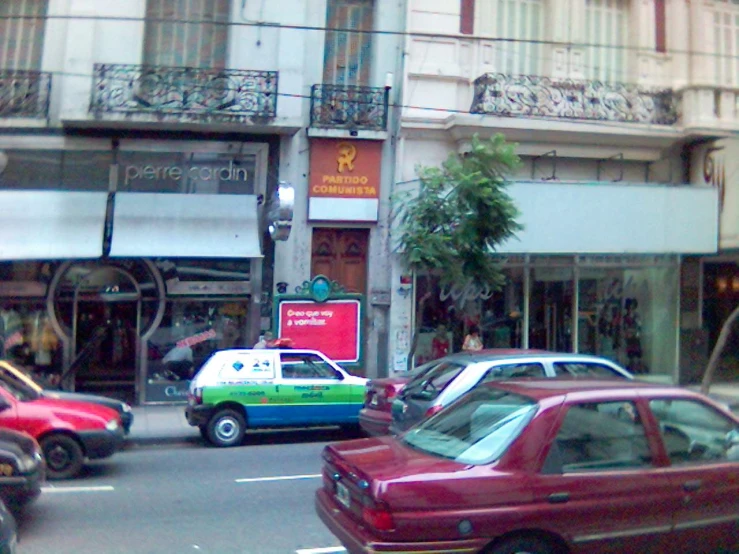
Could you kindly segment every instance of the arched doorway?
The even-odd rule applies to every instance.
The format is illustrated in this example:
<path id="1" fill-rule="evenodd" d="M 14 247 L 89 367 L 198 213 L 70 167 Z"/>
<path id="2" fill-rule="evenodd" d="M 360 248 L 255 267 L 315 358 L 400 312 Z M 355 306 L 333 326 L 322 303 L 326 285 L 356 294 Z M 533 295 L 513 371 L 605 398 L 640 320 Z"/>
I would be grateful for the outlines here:
<path id="1" fill-rule="evenodd" d="M 67 262 L 60 267 L 51 283 L 47 301 L 51 322 L 64 347 L 64 367 L 62 375 L 62 387 L 67 390 L 87 391 L 117 397 L 135 404 L 140 399 L 145 360 L 144 346 L 148 337 L 158 324 L 163 307 L 164 289 L 160 274 L 154 265 L 146 260 L 110 260 L 112 261 Z"/>
<path id="2" fill-rule="evenodd" d="M 123 393 L 128 392 L 133 400 L 136 381 L 136 370 L 139 348 L 141 305 L 141 290 L 132 275 L 122 268 L 111 266 L 104 266 L 96 269 L 80 280 L 74 290 L 70 372 L 74 378 L 73 387 L 78 390 L 116 390 Z"/>

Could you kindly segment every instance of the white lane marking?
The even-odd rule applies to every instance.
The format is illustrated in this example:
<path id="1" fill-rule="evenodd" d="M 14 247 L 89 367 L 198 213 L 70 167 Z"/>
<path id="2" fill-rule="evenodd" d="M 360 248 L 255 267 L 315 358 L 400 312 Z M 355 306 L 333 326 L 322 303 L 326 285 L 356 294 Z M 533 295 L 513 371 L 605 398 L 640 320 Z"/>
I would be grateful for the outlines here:
<path id="1" fill-rule="evenodd" d="M 294 554 L 328 554 L 331 552 L 346 552 L 346 548 L 342 548 L 341 546 L 330 546 L 327 548 L 305 548 L 302 550 L 296 550 Z"/>
<path id="2" fill-rule="evenodd" d="M 45 493 L 66 493 L 89 492 L 110 492 L 115 490 L 113 486 L 85 486 L 73 487 L 75 486 L 65 487 L 45 486 L 40 489 Z"/>
<path id="3" fill-rule="evenodd" d="M 262 482 L 293 480 L 313 479 L 321 477 L 321 474 L 306 474 L 302 475 L 291 475 L 270 477 L 250 478 L 236 479 L 235 482 L 239 483 Z"/>

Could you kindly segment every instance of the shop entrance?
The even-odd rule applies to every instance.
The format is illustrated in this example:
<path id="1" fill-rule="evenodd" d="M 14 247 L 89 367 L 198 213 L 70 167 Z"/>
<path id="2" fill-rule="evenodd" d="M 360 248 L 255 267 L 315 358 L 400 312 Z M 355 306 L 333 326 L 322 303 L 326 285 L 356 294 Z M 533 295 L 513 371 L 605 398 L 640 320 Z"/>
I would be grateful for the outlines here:
<path id="1" fill-rule="evenodd" d="M 119 397 L 130 402 L 135 401 L 137 365 L 139 346 L 141 311 L 141 295 L 136 279 L 122 268 L 106 266 L 92 272 L 79 282 L 74 293 L 72 337 L 72 359 L 67 373 L 67 385 L 76 390 L 93 392 Z"/>

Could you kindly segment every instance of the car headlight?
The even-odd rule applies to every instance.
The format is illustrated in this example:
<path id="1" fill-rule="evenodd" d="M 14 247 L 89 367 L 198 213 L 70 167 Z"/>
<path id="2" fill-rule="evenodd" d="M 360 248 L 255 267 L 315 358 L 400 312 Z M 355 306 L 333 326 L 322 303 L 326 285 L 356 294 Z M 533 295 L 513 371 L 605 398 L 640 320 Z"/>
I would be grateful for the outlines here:
<path id="1" fill-rule="evenodd" d="M 119 426 L 118 421 L 114 419 L 115 420 L 110 420 L 105 426 L 107 430 L 112 432 L 117 430 Z"/>
<path id="2" fill-rule="evenodd" d="M 26 454 L 22 455 L 18 460 L 18 468 L 19 472 L 24 473 L 28 473 L 34 471 L 39 464 L 41 460 L 40 454 L 36 453 L 34 455 L 30 455 Z"/>
<path id="3" fill-rule="evenodd" d="M 122 410 L 125 413 L 130 413 L 132 410 L 131 406 L 127 403 L 123 403 Z"/>

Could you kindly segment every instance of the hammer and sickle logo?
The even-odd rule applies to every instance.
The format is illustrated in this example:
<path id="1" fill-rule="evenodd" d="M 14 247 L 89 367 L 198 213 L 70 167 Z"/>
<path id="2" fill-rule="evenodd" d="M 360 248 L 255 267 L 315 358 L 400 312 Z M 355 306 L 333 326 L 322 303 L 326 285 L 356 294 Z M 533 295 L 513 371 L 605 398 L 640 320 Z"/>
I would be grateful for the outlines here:
<path id="1" fill-rule="evenodd" d="M 354 170 L 354 161 L 357 154 L 357 150 L 355 146 L 346 142 L 342 142 L 337 145 L 338 154 L 336 159 L 338 166 L 337 170 L 339 173 L 343 173 L 345 169 L 352 171 Z"/>

